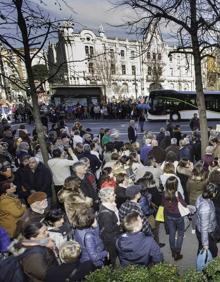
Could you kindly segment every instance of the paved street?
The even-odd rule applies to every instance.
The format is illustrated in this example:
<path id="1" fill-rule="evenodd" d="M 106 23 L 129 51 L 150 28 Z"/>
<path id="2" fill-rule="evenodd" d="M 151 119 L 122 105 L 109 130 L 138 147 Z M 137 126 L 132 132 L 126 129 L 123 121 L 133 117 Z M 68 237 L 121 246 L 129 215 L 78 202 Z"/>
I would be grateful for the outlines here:
<path id="1" fill-rule="evenodd" d="M 90 128 L 95 135 L 99 132 L 100 128 L 108 128 L 112 129 L 114 128 L 118 130 L 119 130 L 121 138 L 124 141 L 128 141 L 127 136 L 127 131 L 129 120 L 83 120 L 79 122 L 81 122 L 85 128 Z M 166 129 L 166 125 L 165 121 L 161 121 L 157 122 L 155 121 L 151 122 L 147 121 L 145 124 L 144 129 L 152 131 L 154 133 L 158 133 L 161 127 L 165 127 Z M 182 121 L 184 122 L 173 123 L 173 125 L 177 125 L 176 124 L 180 125 L 182 133 L 187 133 L 191 132 L 188 121 Z M 220 124 L 220 121 L 214 120 L 216 121 L 210 121 L 209 120 L 208 125 L 214 127 L 212 128 L 216 128 L 216 124 Z M 32 132 L 34 125 L 29 125 L 27 124 L 26 126 L 29 132 Z M 140 132 L 140 129 L 138 129 L 138 140 L 141 140 L 143 133 Z M 74 120 L 73 122 L 68 122 L 67 124 L 70 129 L 73 124 Z M 18 128 L 20 124 L 12 124 L 13 128 Z"/>

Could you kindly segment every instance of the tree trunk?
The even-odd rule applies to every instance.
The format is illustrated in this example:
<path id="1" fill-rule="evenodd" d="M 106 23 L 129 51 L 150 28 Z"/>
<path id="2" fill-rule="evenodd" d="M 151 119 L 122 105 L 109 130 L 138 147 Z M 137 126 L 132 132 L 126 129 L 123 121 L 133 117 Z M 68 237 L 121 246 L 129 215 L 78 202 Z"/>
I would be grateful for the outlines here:
<path id="1" fill-rule="evenodd" d="M 48 153 L 45 139 L 43 126 L 41 121 L 37 95 L 35 86 L 34 79 L 31 62 L 31 58 L 29 42 L 28 33 L 26 24 L 25 19 L 22 12 L 22 6 L 23 2 L 19 0 L 15 0 L 14 3 L 16 7 L 17 11 L 17 15 L 18 19 L 17 18 L 19 28 L 21 32 L 23 42 L 24 50 L 25 60 L 24 60 L 27 73 L 28 82 L 30 87 L 30 91 L 33 105 L 33 114 L 36 126 L 36 128 L 38 139 L 42 154 L 45 165 L 47 165 L 48 157 Z"/>
<path id="2" fill-rule="evenodd" d="M 47 146 L 45 140 L 45 138 L 44 129 L 41 121 L 39 108 L 38 103 L 38 99 L 36 93 L 32 92 L 32 90 L 31 89 L 31 95 L 33 106 L 33 114 L 36 127 L 37 134 L 39 143 L 41 149 L 42 157 L 43 155 L 44 164 L 48 165 L 47 164 L 48 160 L 48 153 Z M 33 96 L 32 94 L 33 93 Z"/>
<path id="3" fill-rule="evenodd" d="M 199 45 L 198 34 L 197 10 L 197 5 L 199 5 L 198 1 L 194 0 L 190 0 L 191 25 L 191 37 L 193 53 L 194 60 L 195 82 L 196 83 L 197 103 L 199 115 L 200 124 L 201 142 L 201 154 L 203 155 L 208 144 L 208 127 L 207 123 L 206 110 L 205 99 L 203 89 L 202 75 L 201 64 L 201 54 Z"/>
<path id="4" fill-rule="evenodd" d="M 194 55 L 194 63 L 195 75 L 196 87 L 197 99 L 197 103 L 199 115 L 200 124 L 201 140 L 201 153 L 202 155 L 205 154 L 205 150 L 208 144 L 208 128 L 206 112 L 205 98 L 204 96 L 202 78 L 201 63 L 201 59 L 199 54 L 196 54 L 197 52 Z"/>

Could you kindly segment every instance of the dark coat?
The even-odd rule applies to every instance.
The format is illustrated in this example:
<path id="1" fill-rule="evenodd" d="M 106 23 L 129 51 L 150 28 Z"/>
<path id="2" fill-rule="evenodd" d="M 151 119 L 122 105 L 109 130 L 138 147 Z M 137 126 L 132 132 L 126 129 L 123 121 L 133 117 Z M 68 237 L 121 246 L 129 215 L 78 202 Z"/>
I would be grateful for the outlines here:
<path id="1" fill-rule="evenodd" d="M 88 158 L 90 161 L 90 168 L 93 174 L 95 174 L 98 169 L 99 169 L 101 165 L 101 161 L 97 158 L 98 157 L 90 153 L 85 152 L 81 154 L 78 157 L 79 160 L 84 157 Z"/>
<path id="2" fill-rule="evenodd" d="M 92 198 L 93 202 L 94 208 L 97 209 L 98 201 L 98 196 L 97 192 L 93 186 L 92 185 L 87 178 L 88 177 L 84 177 L 81 182 L 81 183 L 80 187 L 82 192 L 83 192 L 84 196 L 91 198 Z"/>
<path id="3" fill-rule="evenodd" d="M 176 161 L 177 160 L 179 160 L 179 146 L 174 144 L 172 144 L 165 149 L 166 155 L 171 151 L 171 152 L 175 153 L 175 154 L 177 157 Z"/>
<path id="4" fill-rule="evenodd" d="M 169 145 L 170 147 L 171 141 L 171 137 L 170 136 L 166 136 L 161 140 L 160 147 L 161 148 L 165 150 Z"/>
<path id="5" fill-rule="evenodd" d="M 91 261 L 87 261 L 83 263 L 78 262 L 72 263 L 68 263 L 62 264 L 58 266 L 53 267 L 48 270 L 45 282 L 53 282 L 57 281 L 62 282 L 66 282 L 66 279 L 70 277 L 71 273 L 75 270 L 76 270 L 75 274 L 71 277 L 69 281 L 71 282 L 78 281 L 82 281 L 86 275 L 87 275 L 91 272 L 92 272 L 96 269 L 92 263 Z"/>
<path id="6" fill-rule="evenodd" d="M 100 228 L 101 237 L 103 241 L 105 248 L 109 253 L 109 255 L 110 263 L 114 266 L 116 262 L 117 255 L 116 246 L 116 241 L 119 236 L 121 232 L 119 225 L 117 223 L 117 217 L 115 213 L 111 210 L 102 205 L 101 204 L 98 216 L 98 221 Z"/>
<path id="7" fill-rule="evenodd" d="M 137 142 L 136 141 L 137 137 L 134 127 L 130 126 L 128 128 L 128 138 L 131 143 Z"/>
<path id="8" fill-rule="evenodd" d="M 29 282 L 44 282 L 45 280 L 48 269 L 53 266 L 57 266 L 57 261 L 53 251 L 51 249 L 41 246 L 37 246 L 37 248 L 42 248 L 42 252 L 39 252 L 33 253 L 24 258 L 23 257 L 22 263 L 23 269 L 25 274 L 28 276 Z"/>
<path id="9" fill-rule="evenodd" d="M 154 146 L 150 152 L 149 151 L 148 157 L 153 157 L 156 161 L 156 162 L 160 164 L 163 163 L 164 159 L 165 161 L 165 157 L 166 155 L 165 150 L 164 150 L 161 148 L 157 146 L 155 146 L 155 148 Z"/>
<path id="10" fill-rule="evenodd" d="M 15 237 L 17 237 L 24 229 L 29 223 L 38 222 L 42 222 L 44 219 L 46 215 L 47 211 L 46 210 L 44 214 L 40 214 L 33 211 L 30 208 L 26 210 L 22 216 L 17 222 L 16 235 Z"/>
<path id="11" fill-rule="evenodd" d="M 116 200 L 117 208 L 119 209 L 122 203 L 124 203 L 127 199 L 126 192 L 126 188 L 120 186 L 116 186 L 115 191 L 116 196 Z"/>
<path id="12" fill-rule="evenodd" d="M 50 197 L 52 196 L 52 192 L 51 188 L 52 184 L 52 175 L 50 170 L 44 164 L 40 162 L 37 167 L 35 171 L 36 172 L 32 172 L 30 168 L 28 172 L 28 173 L 30 184 L 30 189 L 32 190 L 45 192 L 49 198 Z"/>
<path id="13" fill-rule="evenodd" d="M 117 225 L 118 220 L 117 217 L 113 211 L 109 209 L 102 205 L 101 204 L 98 216 L 98 221 L 100 228 L 101 237 L 103 240 L 104 244 L 108 244 L 109 241 L 113 241 L 115 242 L 118 237 L 120 233 L 120 228 L 118 224 Z"/>
<path id="14" fill-rule="evenodd" d="M 147 236 L 142 232 L 137 232 L 133 233 L 126 233 L 120 236 L 120 237 L 117 241 L 116 247 L 117 247 L 119 259 L 122 266 L 126 266 L 130 264 L 143 265 L 147 266 L 151 263 L 159 263 L 163 261 L 163 256 L 161 252 L 160 253 L 160 248 L 153 238 L 149 236 Z"/>
<path id="15" fill-rule="evenodd" d="M 25 199 L 25 201 L 30 194 L 31 194 L 30 189 L 31 183 L 30 185 L 30 180 L 28 176 L 29 174 L 29 170 L 30 170 L 28 166 L 25 167 L 21 165 L 15 173 L 15 177 L 14 182 L 17 187 L 16 191 L 20 199 Z"/>

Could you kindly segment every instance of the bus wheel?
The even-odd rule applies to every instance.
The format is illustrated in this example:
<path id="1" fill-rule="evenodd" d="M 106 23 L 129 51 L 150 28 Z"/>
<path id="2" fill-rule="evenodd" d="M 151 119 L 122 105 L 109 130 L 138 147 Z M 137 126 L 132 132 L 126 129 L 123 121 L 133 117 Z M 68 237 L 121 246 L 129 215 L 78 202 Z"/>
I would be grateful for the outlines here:
<path id="1" fill-rule="evenodd" d="M 179 112 L 174 112 L 170 114 L 170 119 L 173 121 L 179 121 L 180 120 L 180 116 Z"/>

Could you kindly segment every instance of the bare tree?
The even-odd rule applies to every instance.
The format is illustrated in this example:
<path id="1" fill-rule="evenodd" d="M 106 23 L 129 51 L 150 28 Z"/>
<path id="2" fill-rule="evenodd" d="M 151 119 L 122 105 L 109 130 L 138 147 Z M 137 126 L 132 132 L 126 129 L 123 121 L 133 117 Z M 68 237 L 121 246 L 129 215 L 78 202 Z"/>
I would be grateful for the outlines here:
<path id="1" fill-rule="evenodd" d="M 208 55 L 210 48 L 219 47 L 217 36 L 219 33 L 220 9 L 220 1 L 216 0 L 170 0 L 166 1 L 138 0 L 123 0 L 117 1 L 117 5 L 124 5 L 129 7 L 134 10 L 139 17 L 128 24 L 131 26 L 135 26 L 137 32 L 139 32 L 145 35 L 156 27 L 161 26 L 166 27 L 177 42 L 177 47 L 175 52 L 193 55 L 194 61 L 194 66 L 196 86 L 198 111 L 199 112 L 202 148 L 202 152 L 203 154 L 208 143 L 206 109 L 203 89 L 202 72 L 201 62 Z"/>
<path id="2" fill-rule="evenodd" d="M 116 75 L 117 71 L 117 66 L 116 62 L 115 53 L 113 52 L 109 52 L 105 50 L 105 51 L 101 53 L 95 52 L 96 56 L 90 59 L 89 61 L 93 64 L 92 66 L 93 68 L 89 70 L 92 78 L 93 76 L 95 80 L 100 82 L 104 87 L 105 95 L 105 100 L 107 95 L 107 94 L 112 88 L 112 84 L 114 81 L 114 76 Z"/>
<path id="3" fill-rule="evenodd" d="M 38 85 L 35 85 L 32 63 L 34 59 L 41 51 L 44 47 L 47 41 L 58 30 L 58 21 L 52 20 L 50 18 L 39 6 L 31 1 L 25 0 L 2 0 L 0 3 L 0 41 L 4 48 L 8 49 L 23 61 L 25 65 L 27 74 L 27 81 L 32 102 L 33 108 L 33 114 L 34 118 L 39 142 L 45 164 L 47 164 L 48 156 L 47 148 L 45 140 L 44 131 L 41 121 L 38 103 L 37 90 L 43 82 Z M 7 79 L 15 84 L 19 87 L 25 89 L 18 82 L 18 76 L 13 77 L 7 77 Z M 32 53 L 33 47 L 36 51 Z"/>

